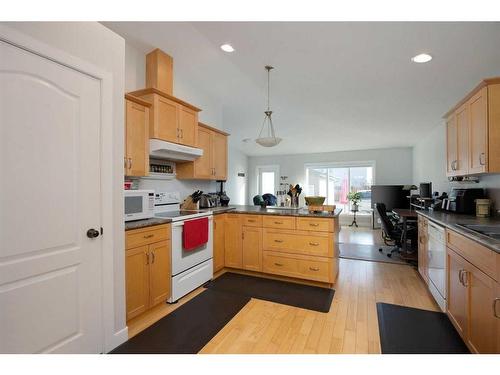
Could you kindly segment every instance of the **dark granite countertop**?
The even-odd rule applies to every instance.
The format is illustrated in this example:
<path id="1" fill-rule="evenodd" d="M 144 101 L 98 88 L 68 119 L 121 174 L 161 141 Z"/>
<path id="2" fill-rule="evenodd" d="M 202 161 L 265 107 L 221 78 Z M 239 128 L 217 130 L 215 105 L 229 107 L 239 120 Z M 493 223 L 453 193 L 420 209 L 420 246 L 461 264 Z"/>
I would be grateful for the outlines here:
<path id="1" fill-rule="evenodd" d="M 261 208 L 260 206 L 242 205 L 232 205 L 226 208 L 226 212 L 230 213 L 247 214 L 270 215 L 302 217 L 312 217 L 333 218 L 337 218 L 341 212 L 341 209 L 336 209 L 334 213 L 332 214 L 324 212 L 310 213 L 307 208 L 303 208 L 298 210 L 285 209 L 273 208 Z"/>
<path id="2" fill-rule="evenodd" d="M 152 217 L 154 218 L 125 222 L 125 231 L 142 228 L 169 223 L 173 220 L 166 218 L 162 218 Z"/>
<path id="3" fill-rule="evenodd" d="M 462 235 L 481 244 L 482 245 L 500 254 L 500 241 L 493 239 L 481 234 L 459 226 L 456 224 L 469 224 L 492 225 L 496 225 L 500 226 L 500 218 L 498 217 L 481 218 L 471 215 L 456 214 L 444 211 L 415 211 L 419 214 L 425 217 Z"/>

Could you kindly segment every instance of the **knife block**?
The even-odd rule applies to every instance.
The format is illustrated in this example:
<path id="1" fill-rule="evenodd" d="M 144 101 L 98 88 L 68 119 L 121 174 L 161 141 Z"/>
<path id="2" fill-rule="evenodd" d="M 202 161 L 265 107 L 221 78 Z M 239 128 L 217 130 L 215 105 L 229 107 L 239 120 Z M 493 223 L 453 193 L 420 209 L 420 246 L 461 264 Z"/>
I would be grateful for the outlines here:
<path id="1" fill-rule="evenodd" d="M 198 210 L 199 208 L 199 202 L 194 202 L 191 196 L 188 196 L 184 201 L 181 206 L 181 209 L 184 210 Z"/>

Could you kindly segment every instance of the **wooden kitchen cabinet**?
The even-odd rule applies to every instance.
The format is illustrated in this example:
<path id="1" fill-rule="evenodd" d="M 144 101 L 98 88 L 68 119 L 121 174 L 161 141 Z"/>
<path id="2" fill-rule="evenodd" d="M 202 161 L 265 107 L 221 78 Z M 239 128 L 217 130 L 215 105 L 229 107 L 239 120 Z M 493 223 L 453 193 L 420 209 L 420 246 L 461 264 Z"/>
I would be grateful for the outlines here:
<path id="1" fill-rule="evenodd" d="M 467 335 L 469 347 L 476 353 L 500 353 L 500 346 L 498 346 L 498 336 L 500 333 L 500 319 L 495 317 L 494 304 L 495 298 L 498 297 L 497 292 L 497 283 L 491 278 L 470 264 L 468 264 L 464 280 L 468 288 L 468 305 L 469 309 L 468 314 L 469 330 Z"/>
<path id="2" fill-rule="evenodd" d="M 445 115 L 446 123 L 447 169 L 447 176 L 462 176 L 471 174 L 490 173 L 500 173 L 500 78 L 493 78 L 484 80 L 452 109 Z"/>
<path id="3" fill-rule="evenodd" d="M 480 90 L 470 99 L 468 103 L 470 115 L 469 140 L 469 160 L 468 171 L 470 174 L 483 173 L 488 171 L 488 162 L 487 158 L 488 152 L 488 127 L 487 116 L 488 112 L 487 103 L 487 88 L 485 87 Z"/>
<path id="4" fill-rule="evenodd" d="M 420 215 L 418 217 L 418 270 L 425 283 L 428 284 L 428 232 L 428 220 Z"/>
<path id="5" fill-rule="evenodd" d="M 203 149 L 203 155 L 194 161 L 177 163 L 176 173 L 178 179 L 194 179 L 217 180 L 227 180 L 227 140 L 228 134 L 205 124 L 199 122 L 197 139 L 198 139 L 197 147 Z"/>
<path id="6" fill-rule="evenodd" d="M 242 268 L 248 270 L 260 272 L 262 269 L 262 228 L 253 227 L 249 226 L 242 226 Z"/>
<path id="7" fill-rule="evenodd" d="M 126 319 L 128 320 L 139 315 L 155 305 L 165 301 L 170 297 L 171 291 L 171 224 L 165 224 L 152 227 L 131 230 L 126 232 L 126 248 L 125 252 L 126 264 L 125 270 L 126 280 Z"/>
<path id="8" fill-rule="evenodd" d="M 173 96 L 154 88 L 147 88 L 141 90 L 135 91 L 129 94 L 139 97 L 152 104 L 149 126 L 149 137 L 166 141 L 194 147 L 197 145 L 198 126 L 198 113 L 202 110 Z"/>
<path id="9" fill-rule="evenodd" d="M 213 238 L 213 259 L 214 273 L 224 268 L 225 264 L 225 221 L 227 215 L 223 214 L 214 215 L 213 223 L 214 223 L 213 229 L 214 233 Z"/>
<path id="10" fill-rule="evenodd" d="M 149 173 L 149 122 L 150 104 L 147 102 L 129 95 L 125 95 L 125 145 L 124 168 L 124 174 L 127 176 L 147 176 Z"/>
<path id="11" fill-rule="evenodd" d="M 126 286 L 126 312 L 127 320 L 139 315 L 147 310 L 149 305 L 149 264 L 148 245 L 137 247 L 137 248 L 127 250 L 125 260 Z"/>
<path id="12" fill-rule="evenodd" d="M 448 316 L 461 336 L 466 338 L 467 334 L 467 288 L 463 281 L 464 273 L 466 269 L 466 261 L 464 260 L 452 250 L 448 248 L 447 251 L 447 263 L 448 267 L 447 284 L 447 306 Z"/>
<path id="13" fill-rule="evenodd" d="M 453 231 L 447 230 L 447 294 L 448 316 L 472 352 L 481 353 L 500 353 L 500 299 L 500 292 L 498 280 L 500 279 L 500 255 L 489 249 Z"/>
<path id="14" fill-rule="evenodd" d="M 242 228 L 240 219 L 240 215 L 232 214 L 228 214 L 225 221 L 225 266 L 235 268 L 242 268 Z"/>

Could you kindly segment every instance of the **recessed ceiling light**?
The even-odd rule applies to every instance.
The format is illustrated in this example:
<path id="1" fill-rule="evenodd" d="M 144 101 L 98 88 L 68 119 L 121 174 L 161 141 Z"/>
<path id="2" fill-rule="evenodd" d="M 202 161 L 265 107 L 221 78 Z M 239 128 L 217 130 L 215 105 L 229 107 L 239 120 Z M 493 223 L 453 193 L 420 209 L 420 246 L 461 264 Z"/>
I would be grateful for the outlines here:
<path id="1" fill-rule="evenodd" d="M 414 56 L 411 60 L 416 63 L 424 63 L 428 62 L 432 60 L 432 56 L 428 54 L 422 53 L 424 54 L 421 54 Z"/>
<path id="2" fill-rule="evenodd" d="M 220 46 L 221 49 L 226 52 L 233 52 L 235 49 L 229 44 L 224 44 Z"/>

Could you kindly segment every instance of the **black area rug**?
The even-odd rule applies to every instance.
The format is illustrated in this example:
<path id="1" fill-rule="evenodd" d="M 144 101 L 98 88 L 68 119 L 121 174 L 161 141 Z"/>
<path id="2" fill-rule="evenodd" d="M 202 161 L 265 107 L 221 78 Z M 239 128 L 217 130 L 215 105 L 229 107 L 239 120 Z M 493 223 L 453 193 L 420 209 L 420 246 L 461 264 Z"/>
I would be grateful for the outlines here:
<path id="1" fill-rule="evenodd" d="M 335 291 L 332 289 L 306 285 L 270 279 L 237 274 L 228 272 L 222 275 L 205 286 L 210 289 L 232 293 L 292 306 L 326 313 L 329 311 Z"/>
<path id="2" fill-rule="evenodd" d="M 444 313 L 425 310 L 390 304 L 382 303 L 377 303 L 377 311 L 380 335 L 381 347 L 382 354 L 463 354 L 470 352 L 448 318 Z"/>
<path id="3" fill-rule="evenodd" d="M 123 344 L 113 350 L 109 354 L 197 354 L 250 300 L 248 296 L 220 292 L 212 290 L 206 290 L 175 310 Z"/>

